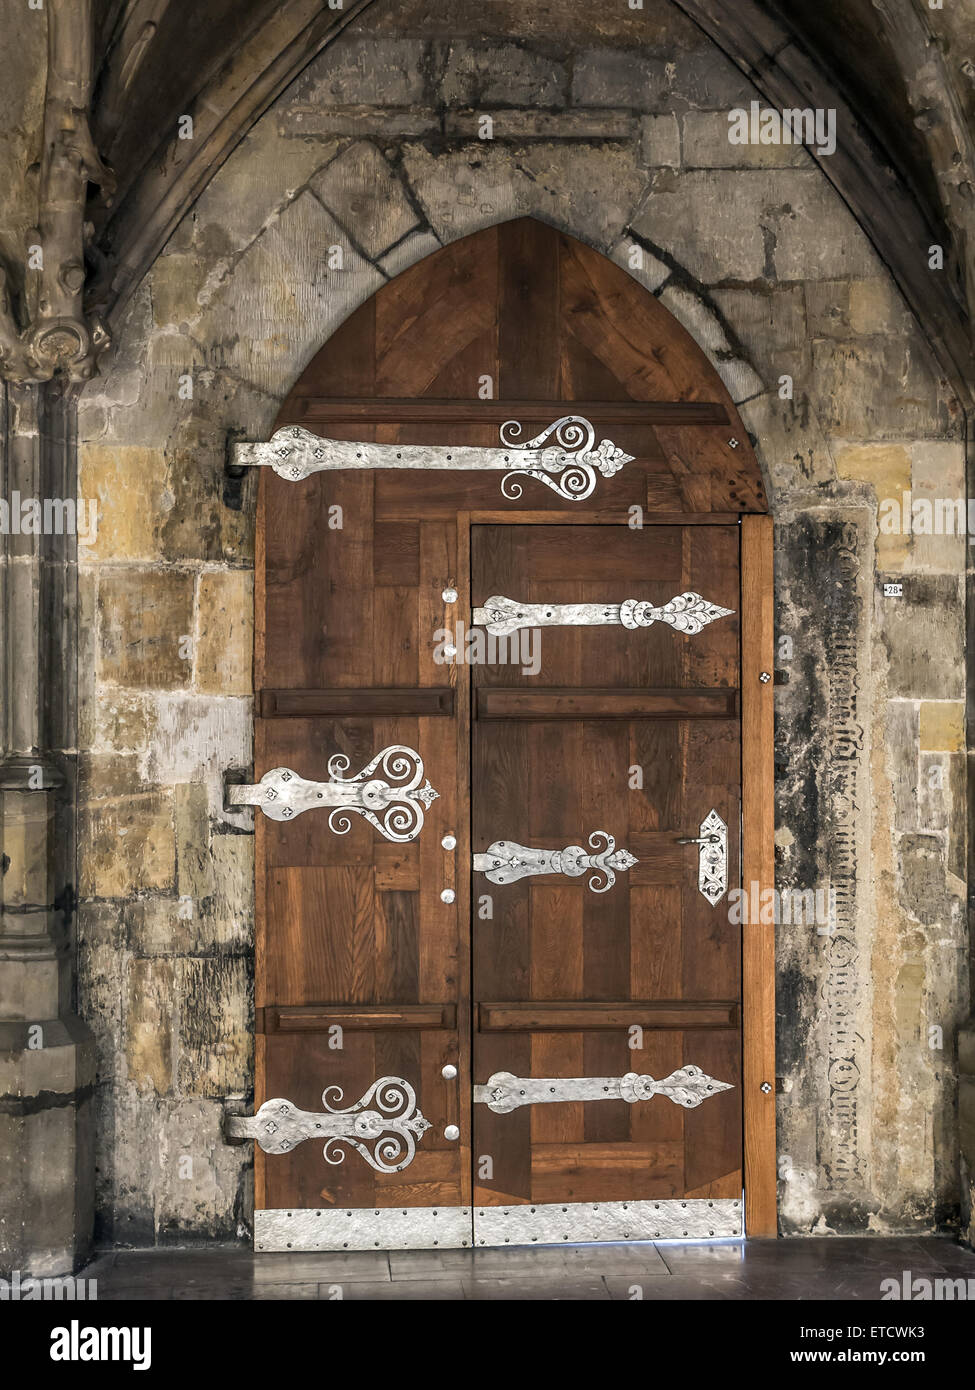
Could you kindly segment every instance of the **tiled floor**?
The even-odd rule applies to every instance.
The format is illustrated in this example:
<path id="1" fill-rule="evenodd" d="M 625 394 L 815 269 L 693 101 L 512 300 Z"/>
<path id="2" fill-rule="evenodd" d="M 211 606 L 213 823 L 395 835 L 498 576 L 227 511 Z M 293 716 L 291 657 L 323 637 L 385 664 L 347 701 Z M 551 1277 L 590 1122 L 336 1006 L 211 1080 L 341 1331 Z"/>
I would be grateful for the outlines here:
<path id="1" fill-rule="evenodd" d="M 880 1300 L 882 1280 L 889 1278 L 962 1278 L 969 1281 L 969 1297 L 975 1297 L 975 1254 L 941 1238 L 843 1238 L 835 1237 L 752 1242 L 630 1244 L 479 1250 L 255 1254 L 239 1248 L 106 1253 L 83 1270 L 84 1277 L 97 1280 L 97 1299 L 201 1300 L 250 1299 L 455 1300 L 466 1299 L 537 1300 L 693 1300 L 779 1299 Z"/>

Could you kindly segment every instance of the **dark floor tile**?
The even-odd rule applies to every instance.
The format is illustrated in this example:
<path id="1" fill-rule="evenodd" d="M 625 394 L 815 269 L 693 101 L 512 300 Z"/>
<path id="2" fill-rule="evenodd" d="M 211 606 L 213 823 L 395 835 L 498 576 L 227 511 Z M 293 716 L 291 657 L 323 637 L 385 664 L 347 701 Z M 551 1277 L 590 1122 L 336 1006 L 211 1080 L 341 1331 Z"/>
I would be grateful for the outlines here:
<path id="1" fill-rule="evenodd" d="M 746 1299 L 749 1295 L 747 1287 L 742 1280 L 731 1275 L 724 1276 L 716 1274 L 708 1277 L 682 1277 L 650 1278 L 643 1281 L 613 1275 L 606 1277 L 604 1281 L 612 1299 L 618 1301 L 697 1301 Z M 635 1290 L 639 1290 L 641 1300 L 635 1299 Z"/>
<path id="2" fill-rule="evenodd" d="M 446 1278 L 431 1280 L 408 1278 L 385 1284 L 350 1284 L 344 1295 L 344 1301 L 463 1301 L 468 1295 L 465 1280 Z"/>
<path id="3" fill-rule="evenodd" d="M 536 1278 L 512 1278 L 475 1276 L 470 1282 L 468 1295 L 472 1300 L 559 1301 L 604 1301 L 610 1298 L 609 1291 L 603 1279 L 568 1279 L 560 1280 L 540 1275 Z"/>

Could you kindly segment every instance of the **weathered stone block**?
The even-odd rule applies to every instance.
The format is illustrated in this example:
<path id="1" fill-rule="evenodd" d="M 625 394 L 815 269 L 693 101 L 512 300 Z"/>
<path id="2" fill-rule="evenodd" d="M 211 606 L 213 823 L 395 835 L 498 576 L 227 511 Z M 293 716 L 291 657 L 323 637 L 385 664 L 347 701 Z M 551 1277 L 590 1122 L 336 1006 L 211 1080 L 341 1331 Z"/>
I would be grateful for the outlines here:
<path id="1" fill-rule="evenodd" d="M 84 539 L 84 554 L 99 560 L 124 560 L 155 559 L 161 555 L 159 531 L 164 515 L 174 500 L 167 487 L 167 466 L 163 451 L 149 448 L 90 444 L 81 449 L 80 493 L 85 502 L 94 501 L 97 505 L 97 523 L 93 535 L 86 539 L 79 536 L 79 546 Z"/>
<path id="2" fill-rule="evenodd" d="M 199 577 L 197 607 L 197 635 L 195 653 L 194 684 L 198 690 L 225 695 L 251 694 L 252 690 L 253 644 L 253 574 L 249 570 L 206 571 Z"/>
<path id="3" fill-rule="evenodd" d="M 206 332 L 218 361 L 240 377 L 272 395 L 283 396 L 312 352 L 316 349 L 359 303 L 368 298 L 383 282 L 383 277 L 353 248 L 347 234 L 309 191 L 297 198 L 259 236 L 236 263 L 234 276 L 221 286 L 206 317 Z M 244 283 L 254 288 L 245 294 L 240 291 Z"/>
<path id="4" fill-rule="evenodd" d="M 965 709 L 963 701 L 923 701 L 920 705 L 920 749 L 928 751 L 961 752 L 965 747 Z"/>
<path id="5" fill-rule="evenodd" d="M 100 578 L 98 600 L 102 639 L 98 672 L 103 681 L 131 687 L 169 689 L 188 686 L 192 677 L 193 576 L 182 571 L 130 567 L 107 570 Z"/>
<path id="6" fill-rule="evenodd" d="M 894 795 L 894 828 L 903 831 L 912 831 L 919 828 L 918 804 L 920 792 L 918 750 L 919 744 L 918 705 L 915 701 L 899 699 L 888 701 L 885 740 L 888 770 Z M 926 828 L 934 828 L 924 821 Z"/>
<path id="7" fill-rule="evenodd" d="M 912 575 L 905 585 L 903 598 L 885 603 L 882 609 L 881 639 L 888 655 L 888 686 L 891 694 L 924 699 L 964 699 L 965 667 L 959 658 L 964 642 L 964 609 L 961 579 L 949 575 Z"/>
<path id="8" fill-rule="evenodd" d="M 487 43 L 474 44 L 461 42 L 451 45 L 441 84 L 441 99 L 447 106 L 475 106 L 489 112 L 492 105 L 517 105 L 537 107 L 553 107 L 564 103 L 567 80 L 565 64 L 519 45 Z"/>
<path id="9" fill-rule="evenodd" d="M 624 150 L 605 145 L 596 149 L 542 142 L 517 149 L 517 157 L 489 141 L 437 156 L 415 143 L 404 147 L 404 168 L 436 234 L 446 242 L 493 223 L 524 214 L 533 214 L 573 231 L 601 247 L 616 243 L 643 191 L 643 177 Z"/>
<path id="10" fill-rule="evenodd" d="M 128 1079 L 140 1092 L 151 1091 L 159 1095 L 170 1094 L 173 1082 L 174 1036 L 174 1015 L 179 997 L 176 991 L 176 973 L 172 962 L 159 958 L 142 959 L 134 957 L 129 963 L 127 975 L 127 999 L 125 1015 L 125 1053 Z"/>
<path id="11" fill-rule="evenodd" d="M 391 165 L 370 141 L 358 141 L 311 179 L 310 186 L 334 216 L 347 230 L 355 242 L 369 257 L 376 259 L 388 248 L 399 241 L 418 225 L 419 218 Z"/>
<path id="12" fill-rule="evenodd" d="M 252 1065 L 250 962 L 240 956 L 217 956 L 208 958 L 184 958 L 175 962 L 175 996 L 179 1001 L 179 1054 L 177 1081 L 179 1091 L 183 1096 L 222 1097 L 246 1089 Z"/>
<path id="13" fill-rule="evenodd" d="M 953 432 L 948 402 L 924 348 L 909 338 L 870 338 L 841 343 L 819 338 L 812 343 L 814 373 L 824 428 L 841 438 L 868 440 L 902 439 L 908 435 L 923 438 L 943 436 Z"/>
<path id="14" fill-rule="evenodd" d="M 803 167 L 811 161 L 811 156 L 801 144 L 733 144 L 728 136 L 732 128 L 728 114 L 737 107 L 733 104 L 727 109 L 712 111 L 688 111 L 682 116 L 683 156 L 685 168 L 756 168 Z"/>
<path id="15" fill-rule="evenodd" d="M 732 397 L 737 402 L 758 394 L 764 389 L 760 378 L 751 366 L 736 354 L 729 343 L 723 327 L 712 309 L 700 297 L 672 282 L 659 295 L 660 300 L 688 330 L 709 357 Z"/>
<path id="16" fill-rule="evenodd" d="M 135 796 L 117 797 L 85 807 L 80 815 L 81 873 L 82 896 L 96 898 L 122 898 L 145 891 L 172 891 L 175 885 L 175 849 L 172 795 L 170 791 L 160 790 Z"/>
<path id="17" fill-rule="evenodd" d="M 684 173 L 666 183 L 659 178 L 633 224 L 634 230 L 653 244 L 669 252 L 680 266 L 704 283 L 723 279 L 756 280 L 771 273 L 771 263 L 767 264 L 762 227 L 762 205 L 767 196 L 769 175 L 759 172 L 700 171 Z M 707 227 L 707 236 L 689 236 L 690 229 Z M 750 216 L 742 219 L 741 206 L 749 206 Z"/>
<path id="18" fill-rule="evenodd" d="M 681 133 L 676 116 L 670 114 L 645 116 L 641 122 L 641 150 L 643 162 L 650 167 L 670 167 L 676 169 L 681 167 L 682 159 Z"/>
<path id="19" fill-rule="evenodd" d="M 648 111 L 667 94 L 668 86 L 665 60 L 629 50 L 604 48 L 577 53 L 574 61 L 571 88 L 572 104 L 584 106 L 617 106 Z"/>

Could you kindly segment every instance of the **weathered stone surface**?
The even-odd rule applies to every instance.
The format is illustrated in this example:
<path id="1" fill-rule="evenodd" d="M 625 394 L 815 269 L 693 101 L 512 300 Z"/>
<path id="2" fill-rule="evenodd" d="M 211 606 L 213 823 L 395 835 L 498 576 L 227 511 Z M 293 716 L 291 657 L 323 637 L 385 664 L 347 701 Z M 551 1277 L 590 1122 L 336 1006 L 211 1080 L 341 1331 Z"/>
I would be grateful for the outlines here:
<path id="1" fill-rule="evenodd" d="M 240 260 L 244 275 L 254 288 L 243 298 L 236 283 L 231 281 L 216 294 L 206 319 L 206 331 L 215 345 L 215 355 L 219 363 L 263 390 L 282 396 L 312 353 L 349 312 L 378 288 L 383 276 L 365 261 L 317 198 L 305 192 L 257 237 Z"/>
<path id="2" fill-rule="evenodd" d="M 172 795 L 167 789 L 91 802 L 82 811 L 80 818 L 80 839 L 85 848 L 80 879 L 82 896 L 98 898 L 122 898 L 148 891 L 171 892 L 175 885 L 175 850 Z"/>
<path id="3" fill-rule="evenodd" d="M 419 219 L 416 209 L 410 203 L 390 164 L 373 144 L 367 141 L 357 141 L 311 179 L 310 187 L 368 257 L 375 259 L 417 227 Z"/>
<path id="4" fill-rule="evenodd" d="M 962 580 L 958 576 L 914 575 L 904 584 L 904 599 L 884 605 L 881 638 L 888 660 L 888 685 L 892 694 L 937 700 L 945 699 L 960 700 L 964 697 L 965 670 L 956 657 L 963 643 L 964 613 Z"/>
<path id="5" fill-rule="evenodd" d="M 486 43 L 474 44 L 461 42 L 451 45 L 441 81 L 441 99 L 449 106 L 474 106 L 489 112 L 493 105 L 521 105 L 533 107 L 551 107 L 563 104 L 568 79 L 566 65 L 519 45 Z"/>
<path id="6" fill-rule="evenodd" d="M 246 1089 L 252 1066 L 251 967 L 248 961 L 238 956 L 217 956 L 205 958 L 182 958 L 175 963 L 175 987 L 180 1019 L 177 1085 L 181 1095 L 220 1098 Z"/>
<path id="7" fill-rule="evenodd" d="M 823 425 L 834 434 L 847 439 L 902 439 L 906 436 L 935 437 L 951 433 L 948 403 L 932 371 L 927 355 L 903 338 L 882 339 L 874 337 L 841 343 L 819 338 L 813 342 L 813 371 L 818 381 Z"/>
<path id="8" fill-rule="evenodd" d="M 403 157 L 405 170 L 436 234 L 445 241 L 519 214 L 534 212 L 557 225 L 576 228 L 576 232 L 600 246 L 614 243 L 630 217 L 642 190 L 642 176 L 623 151 L 609 147 L 594 150 L 543 143 L 518 150 L 515 154 L 484 141 L 481 146 L 436 157 L 421 145 L 406 145 Z"/>
<path id="9" fill-rule="evenodd" d="M 682 161 L 682 151 L 681 130 L 675 115 L 654 115 L 645 117 L 641 122 L 641 150 L 644 163 L 651 167 L 661 167 L 680 168 Z"/>
<path id="10" fill-rule="evenodd" d="M 197 634 L 195 654 L 194 683 L 197 690 L 223 695 L 246 695 L 252 692 L 253 636 L 253 576 L 249 570 L 214 570 L 201 573 L 198 586 L 197 605 Z"/>
<path id="11" fill-rule="evenodd" d="M 752 281 L 773 273 L 771 264 L 767 264 L 763 226 L 763 202 L 771 193 L 766 173 L 706 171 L 684 173 L 665 182 L 662 178 L 655 182 L 652 192 L 632 224 L 635 231 L 652 243 L 668 251 L 690 274 L 706 284 L 718 280 Z M 707 224 L 707 237 L 688 237 L 688 228 Z M 741 207 L 748 206 L 751 214 L 743 220 Z"/>
<path id="12" fill-rule="evenodd" d="M 630 237 L 623 237 L 612 252 L 612 259 L 642 284 L 650 293 L 655 293 L 671 275 L 670 267 L 642 247 Z"/>
<path id="13" fill-rule="evenodd" d="M 678 285 L 672 283 L 664 288 L 659 297 L 661 301 L 688 330 L 708 355 L 736 403 L 758 394 L 763 390 L 763 383 L 750 364 L 738 357 L 728 340 L 723 327 L 712 309 L 700 298 Z"/>
<path id="14" fill-rule="evenodd" d="M 289 91 L 289 103 L 327 108 L 342 104 L 401 107 L 424 103 L 427 98 L 428 44 L 423 40 L 388 38 L 380 46 L 367 36 L 356 36 L 330 48 L 298 78 Z"/>
<path id="15" fill-rule="evenodd" d="M 181 571 L 129 567 L 105 570 L 99 581 L 98 606 L 102 637 L 99 665 L 100 679 L 123 686 L 168 689 L 189 685 L 192 676 L 193 576 Z"/>
<path id="16" fill-rule="evenodd" d="M 129 961 L 126 980 L 125 1057 L 128 1078 L 139 1091 L 153 1091 L 161 1096 L 172 1091 L 173 1075 L 175 1010 L 179 1007 L 174 991 L 175 975 L 172 962 L 157 958 L 147 959 L 135 958 Z"/>
<path id="17" fill-rule="evenodd" d="M 920 704 L 920 749 L 925 750 L 940 750 L 950 752 L 961 752 L 965 746 L 965 711 L 963 701 L 925 701 Z"/>
<path id="18" fill-rule="evenodd" d="M 572 71 L 571 100 L 574 105 L 591 106 L 617 106 L 643 110 L 654 109 L 658 103 L 665 102 L 669 88 L 665 59 L 645 56 L 638 52 L 605 48 L 593 50 L 576 55 Z"/>
<path id="19" fill-rule="evenodd" d="M 802 145 L 781 143 L 777 144 L 733 144 L 728 137 L 732 127 L 729 116 L 732 106 L 727 109 L 714 111 L 688 111 L 682 116 L 683 161 L 685 168 L 741 168 L 804 167 L 811 161 L 811 156 Z"/>

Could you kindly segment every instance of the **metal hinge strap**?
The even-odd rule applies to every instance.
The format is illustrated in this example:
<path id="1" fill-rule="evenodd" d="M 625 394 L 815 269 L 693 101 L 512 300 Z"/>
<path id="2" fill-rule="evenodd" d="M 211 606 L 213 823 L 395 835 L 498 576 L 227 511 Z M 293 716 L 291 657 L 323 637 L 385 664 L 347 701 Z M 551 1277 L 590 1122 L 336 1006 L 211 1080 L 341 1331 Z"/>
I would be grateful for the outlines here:
<path id="1" fill-rule="evenodd" d="M 425 809 L 440 795 L 424 777 L 424 765 L 417 751 L 403 745 L 391 745 L 381 751 L 355 777 L 343 777 L 351 763 L 345 755 L 335 754 L 327 763 L 330 782 L 309 781 L 288 768 L 278 767 L 266 773 L 258 784 L 226 786 L 226 806 L 256 805 L 270 820 L 286 821 L 310 809 L 333 808 L 327 822 L 335 834 L 347 834 L 352 823 L 348 813 L 352 811 L 366 819 L 390 841 L 403 842 L 415 839 L 423 825 Z M 379 770 L 383 777 L 373 776 Z"/>
<path id="2" fill-rule="evenodd" d="M 621 1099 L 631 1104 L 661 1094 L 684 1108 L 695 1108 L 711 1095 L 733 1088 L 732 1084 L 715 1080 L 693 1064 L 688 1064 L 658 1082 L 652 1076 L 628 1073 L 621 1077 L 555 1078 L 519 1078 L 508 1072 L 494 1073 L 485 1085 L 474 1085 L 473 1102 L 486 1104 L 495 1113 L 506 1114 L 523 1105 Z"/>
<path id="3" fill-rule="evenodd" d="M 583 417 L 569 415 L 556 420 L 528 442 L 517 443 L 523 427 L 516 421 L 506 421 L 500 428 L 501 447 L 383 444 L 325 439 L 296 425 L 279 429 L 267 443 L 240 443 L 233 445 L 232 456 L 235 466 L 268 466 L 282 478 L 297 482 L 320 471 L 378 469 L 500 471 L 506 475 L 501 482 L 502 495 L 516 501 L 523 493 L 517 477 L 529 477 L 542 483 L 566 501 L 582 501 L 593 493 L 598 475 L 609 478 L 634 459 L 605 438 L 597 444 L 593 425 Z"/>
<path id="4" fill-rule="evenodd" d="M 677 631 L 690 635 L 698 633 L 708 624 L 722 617 L 732 615 L 734 611 L 716 605 L 695 592 L 688 591 L 657 607 L 648 601 L 628 599 L 618 604 L 581 603 L 577 604 L 543 603 L 526 603 L 498 595 L 488 598 L 483 606 L 473 609 L 473 621 L 495 636 L 507 635 L 520 629 L 553 626 L 585 626 L 618 624 L 631 631 L 663 622 Z"/>

